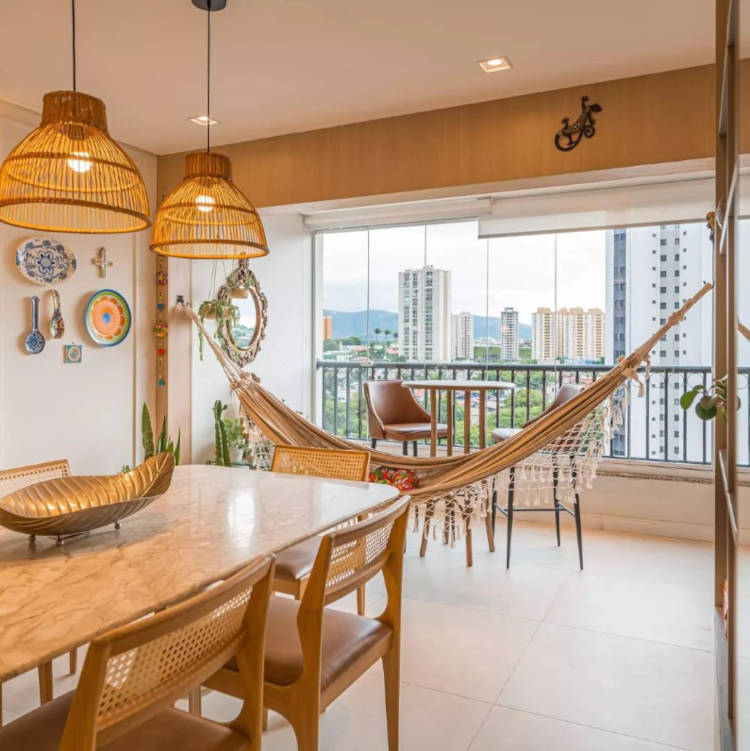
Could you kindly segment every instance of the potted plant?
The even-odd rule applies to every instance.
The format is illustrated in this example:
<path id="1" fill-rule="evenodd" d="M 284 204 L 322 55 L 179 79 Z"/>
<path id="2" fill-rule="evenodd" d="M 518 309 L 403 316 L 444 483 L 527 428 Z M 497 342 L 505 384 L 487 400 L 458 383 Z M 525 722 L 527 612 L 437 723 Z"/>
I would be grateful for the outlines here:
<path id="1" fill-rule="evenodd" d="M 707 387 L 699 384 L 682 394 L 679 405 L 685 410 L 689 409 L 695 401 L 699 394 L 702 394 L 695 405 L 695 414 L 704 421 L 712 420 L 717 414 L 726 421 L 727 411 L 727 390 L 726 377 L 719 379 L 714 379 Z M 742 404 L 737 396 L 737 410 Z"/>

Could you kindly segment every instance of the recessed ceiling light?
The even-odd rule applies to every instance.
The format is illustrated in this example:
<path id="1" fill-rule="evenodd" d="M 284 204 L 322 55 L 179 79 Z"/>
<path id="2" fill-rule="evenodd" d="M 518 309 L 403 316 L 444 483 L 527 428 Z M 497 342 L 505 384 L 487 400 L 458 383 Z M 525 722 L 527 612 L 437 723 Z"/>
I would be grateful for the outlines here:
<path id="1" fill-rule="evenodd" d="M 190 122 L 203 126 L 215 125 L 219 123 L 219 121 L 210 117 L 206 115 L 200 115 L 194 117 L 188 118 Z"/>
<path id="2" fill-rule="evenodd" d="M 511 69 L 512 65 L 507 57 L 502 57 L 499 56 L 479 61 L 479 64 L 484 71 L 488 73 Z"/>

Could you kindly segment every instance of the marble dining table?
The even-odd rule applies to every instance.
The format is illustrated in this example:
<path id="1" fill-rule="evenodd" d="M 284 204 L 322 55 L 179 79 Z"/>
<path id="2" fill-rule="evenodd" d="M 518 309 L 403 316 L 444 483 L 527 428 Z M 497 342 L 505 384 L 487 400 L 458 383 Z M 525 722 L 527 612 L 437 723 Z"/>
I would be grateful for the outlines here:
<path id="1" fill-rule="evenodd" d="M 110 526 L 68 540 L 59 548 L 53 538 L 39 538 L 32 544 L 24 535 L 0 529 L 0 682 L 86 643 L 104 632 L 195 594 L 214 581 L 230 576 L 258 555 L 278 551 L 396 498 L 398 491 L 390 486 L 203 465 L 177 466 L 169 490 L 142 511 L 122 521 L 119 531 Z"/>

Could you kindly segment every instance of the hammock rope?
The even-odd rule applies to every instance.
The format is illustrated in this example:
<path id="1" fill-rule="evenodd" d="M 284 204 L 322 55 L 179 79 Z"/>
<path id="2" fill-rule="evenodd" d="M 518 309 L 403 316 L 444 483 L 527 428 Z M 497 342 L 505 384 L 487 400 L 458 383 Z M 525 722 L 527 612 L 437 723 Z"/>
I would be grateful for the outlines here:
<path id="1" fill-rule="evenodd" d="M 643 395 L 644 383 L 649 377 L 651 349 L 671 328 L 680 323 L 690 309 L 712 289 L 712 283 L 705 283 L 699 291 L 666 319 L 665 323 L 647 340 L 629 355 L 620 359 L 612 369 L 586 387 L 579 395 L 557 408 L 543 414 L 512 437 L 486 448 L 465 455 L 425 458 L 400 456 L 371 449 L 371 466 L 414 470 L 420 478 L 419 486 L 408 492 L 417 503 L 438 499 L 479 494 L 481 507 L 485 508 L 488 495 L 503 472 L 538 453 L 555 446 L 569 455 L 595 452 L 582 436 L 591 435 L 591 430 L 605 431 L 621 420 L 625 407 L 615 403 L 614 393 L 630 380 L 638 384 L 639 395 Z M 178 307 L 188 316 L 203 334 L 225 373 L 246 415 L 272 443 L 335 449 L 363 449 L 362 445 L 331 434 L 307 420 L 261 386 L 258 377 L 244 371 L 230 359 L 207 330 L 189 304 L 178 303 Z M 597 414 L 598 409 L 600 414 L 592 425 L 586 426 L 586 418 Z M 639 375 L 639 369 L 646 364 L 644 381 Z"/>

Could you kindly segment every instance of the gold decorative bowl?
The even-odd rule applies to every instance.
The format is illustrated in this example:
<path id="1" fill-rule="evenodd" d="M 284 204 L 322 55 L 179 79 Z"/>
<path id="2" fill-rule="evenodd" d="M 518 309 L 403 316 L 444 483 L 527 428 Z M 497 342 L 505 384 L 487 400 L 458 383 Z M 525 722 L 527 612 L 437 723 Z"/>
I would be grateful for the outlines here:
<path id="1" fill-rule="evenodd" d="M 147 506 L 169 488 L 174 468 L 174 455 L 165 452 L 155 455 L 133 469 L 113 476 L 71 476 L 39 482 L 20 489 L 0 498 L 0 525 L 17 532 L 32 535 L 56 536 L 59 544 L 64 536 L 75 535 L 110 524 L 119 527 L 119 521 Z"/>

